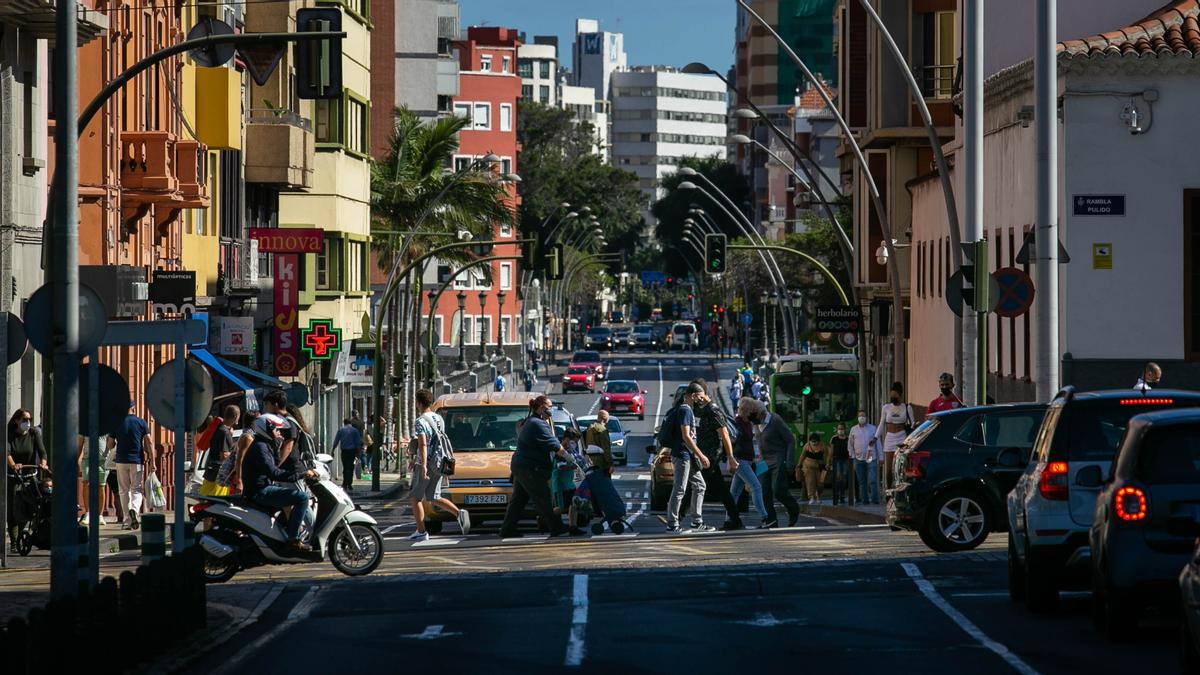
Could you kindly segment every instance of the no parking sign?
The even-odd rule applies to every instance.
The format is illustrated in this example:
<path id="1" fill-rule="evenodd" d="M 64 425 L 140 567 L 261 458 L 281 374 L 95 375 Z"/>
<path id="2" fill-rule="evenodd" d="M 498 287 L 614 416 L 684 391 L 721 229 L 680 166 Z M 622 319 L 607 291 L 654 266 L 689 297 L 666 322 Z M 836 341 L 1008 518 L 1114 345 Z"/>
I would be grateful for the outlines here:
<path id="1" fill-rule="evenodd" d="M 992 275 L 997 285 L 997 298 L 993 311 L 998 316 L 1008 318 L 1015 318 L 1028 312 L 1032 305 L 1035 295 L 1034 285 L 1029 275 L 1019 268 L 1007 267 L 996 270 Z"/>

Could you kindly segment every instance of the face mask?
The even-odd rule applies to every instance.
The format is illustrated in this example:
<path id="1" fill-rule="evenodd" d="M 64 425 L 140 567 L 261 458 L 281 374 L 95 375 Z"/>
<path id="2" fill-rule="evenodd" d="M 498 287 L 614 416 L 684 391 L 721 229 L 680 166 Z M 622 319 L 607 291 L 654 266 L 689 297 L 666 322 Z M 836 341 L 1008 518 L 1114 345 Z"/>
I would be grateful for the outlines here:
<path id="1" fill-rule="evenodd" d="M 952 387 L 947 386 L 940 389 L 942 395 L 946 397 L 950 396 L 952 392 Z"/>
<path id="2" fill-rule="evenodd" d="M 860 416 L 856 419 L 860 425 L 865 425 L 868 419 L 864 416 Z"/>
<path id="3" fill-rule="evenodd" d="M 900 400 L 899 396 L 893 395 L 890 400 L 892 404 L 899 404 Z"/>
<path id="4" fill-rule="evenodd" d="M 19 424 L 19 431 L 23 434 L 29 431 L 31 426 L 31 422 L 23 420 Z"/>
<path id="5" fill-rule="evenodd" d="M 838 436 L 841 437 L 845 437 L 847 431 L 843 428 L 839 428 L 837 431 Z"/>

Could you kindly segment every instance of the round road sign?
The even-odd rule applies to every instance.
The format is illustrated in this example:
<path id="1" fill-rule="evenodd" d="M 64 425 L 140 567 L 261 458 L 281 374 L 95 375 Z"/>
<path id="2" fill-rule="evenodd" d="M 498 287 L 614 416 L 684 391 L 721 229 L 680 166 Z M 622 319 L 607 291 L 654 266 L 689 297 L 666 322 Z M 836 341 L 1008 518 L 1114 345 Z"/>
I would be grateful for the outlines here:
<path id="1" fill-rule="evenodd" d="M 53 340 L 52 287 L 48 283 L 36 290 L 27 303 L 25 313 L 25 330 L 30 345 L 44 357 L 52 357 L 54 346 Z M 81 358 L 98 348 L 102 342 L 107 328 L 107 310 L 102 300 L 95 291 L 85 284 L 79 283 L 78 354 Z"/>
<path id="2" fill-rule="evenodd" d="M 126 380 L 115 369 L 103 364 L 97 364 L 97 370 L 99 387 L 97 407 L 98 413 L 98 429 L 101 434 L 115 434 L 129 411 L 130 393 Z M 81 436 L 89 433 L 91 408 L 90 401 L 92 368 L 88 363 L 80 367 L 79 378 L 79 427 Z"/>
<path id="3" fill-rule="evenodd" d="M 996 270 L 992 275 L 997 287 L 997 294 L 993 311 L 998 316 L 1008 318 L 1018 317 L 1028 312 L 1032 305 L 1035 295 L 1034 285 L 1029 275 L 1019 268 L 1007 267 Z"/>
<path id="4" fill-rule="evenodd" d="M 145 396 L 147 404 L 154 419 L 162 426 L 173 429 L 177 426 L 179 421 L 176 406 L 176 362 L 168 361 L 157 368 L 149 379 Z M 214 391 L 212 377 L 204 366 L 190 358 L 186 363 L 186 409 L 183 413 L 182 426 L 188 429 L 196 429 L 204 420 L 212 406 Z"/>

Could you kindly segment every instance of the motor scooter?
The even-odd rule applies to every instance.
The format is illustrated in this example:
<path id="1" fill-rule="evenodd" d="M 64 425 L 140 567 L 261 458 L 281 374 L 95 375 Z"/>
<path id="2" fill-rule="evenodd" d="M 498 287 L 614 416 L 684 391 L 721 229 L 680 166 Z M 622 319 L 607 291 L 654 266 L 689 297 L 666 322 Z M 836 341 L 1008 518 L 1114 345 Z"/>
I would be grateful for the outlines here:
<path id="1" fill-rule="evenodd" d="M 312 552 L 299 553 L 289 550 L 282 515 L 278 509 L 259 505 L 242 496 L 219 497 L 191 495 L 197 502 L 189 507 L 190 517 L 195 524 L 199 544 L 205 551 L 204 575 L 208 583 L 219 583 L 229 580 L 240 570 L 265 565 L 319 562 L 328 558 L 337 570 L 349 576 L 367 575 L 379 566 L 383 555 L 383 539 L 374 518 L 357 508 L 345 491 L 330 479 L 329 464 L 334 460 L 330 454 L 318 454 L 312 467 L 318 475 L 306 481 L 311 495 L 310 507 L 315 512 L 307 536 Z"/>

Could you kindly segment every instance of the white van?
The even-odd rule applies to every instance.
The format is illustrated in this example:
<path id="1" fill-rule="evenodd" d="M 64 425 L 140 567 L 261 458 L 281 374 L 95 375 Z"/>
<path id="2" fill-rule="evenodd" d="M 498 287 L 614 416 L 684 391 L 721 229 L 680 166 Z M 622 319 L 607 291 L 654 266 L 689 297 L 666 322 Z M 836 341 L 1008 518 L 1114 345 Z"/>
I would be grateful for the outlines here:
<path id="1" fill-rule="evenodd" d="M 698 349 L 698 335 L 696 327 L 693 323 L 687 322 L 677 322 L 671 325 L 671 348 L 686 351 L 692 351 Z"/>

